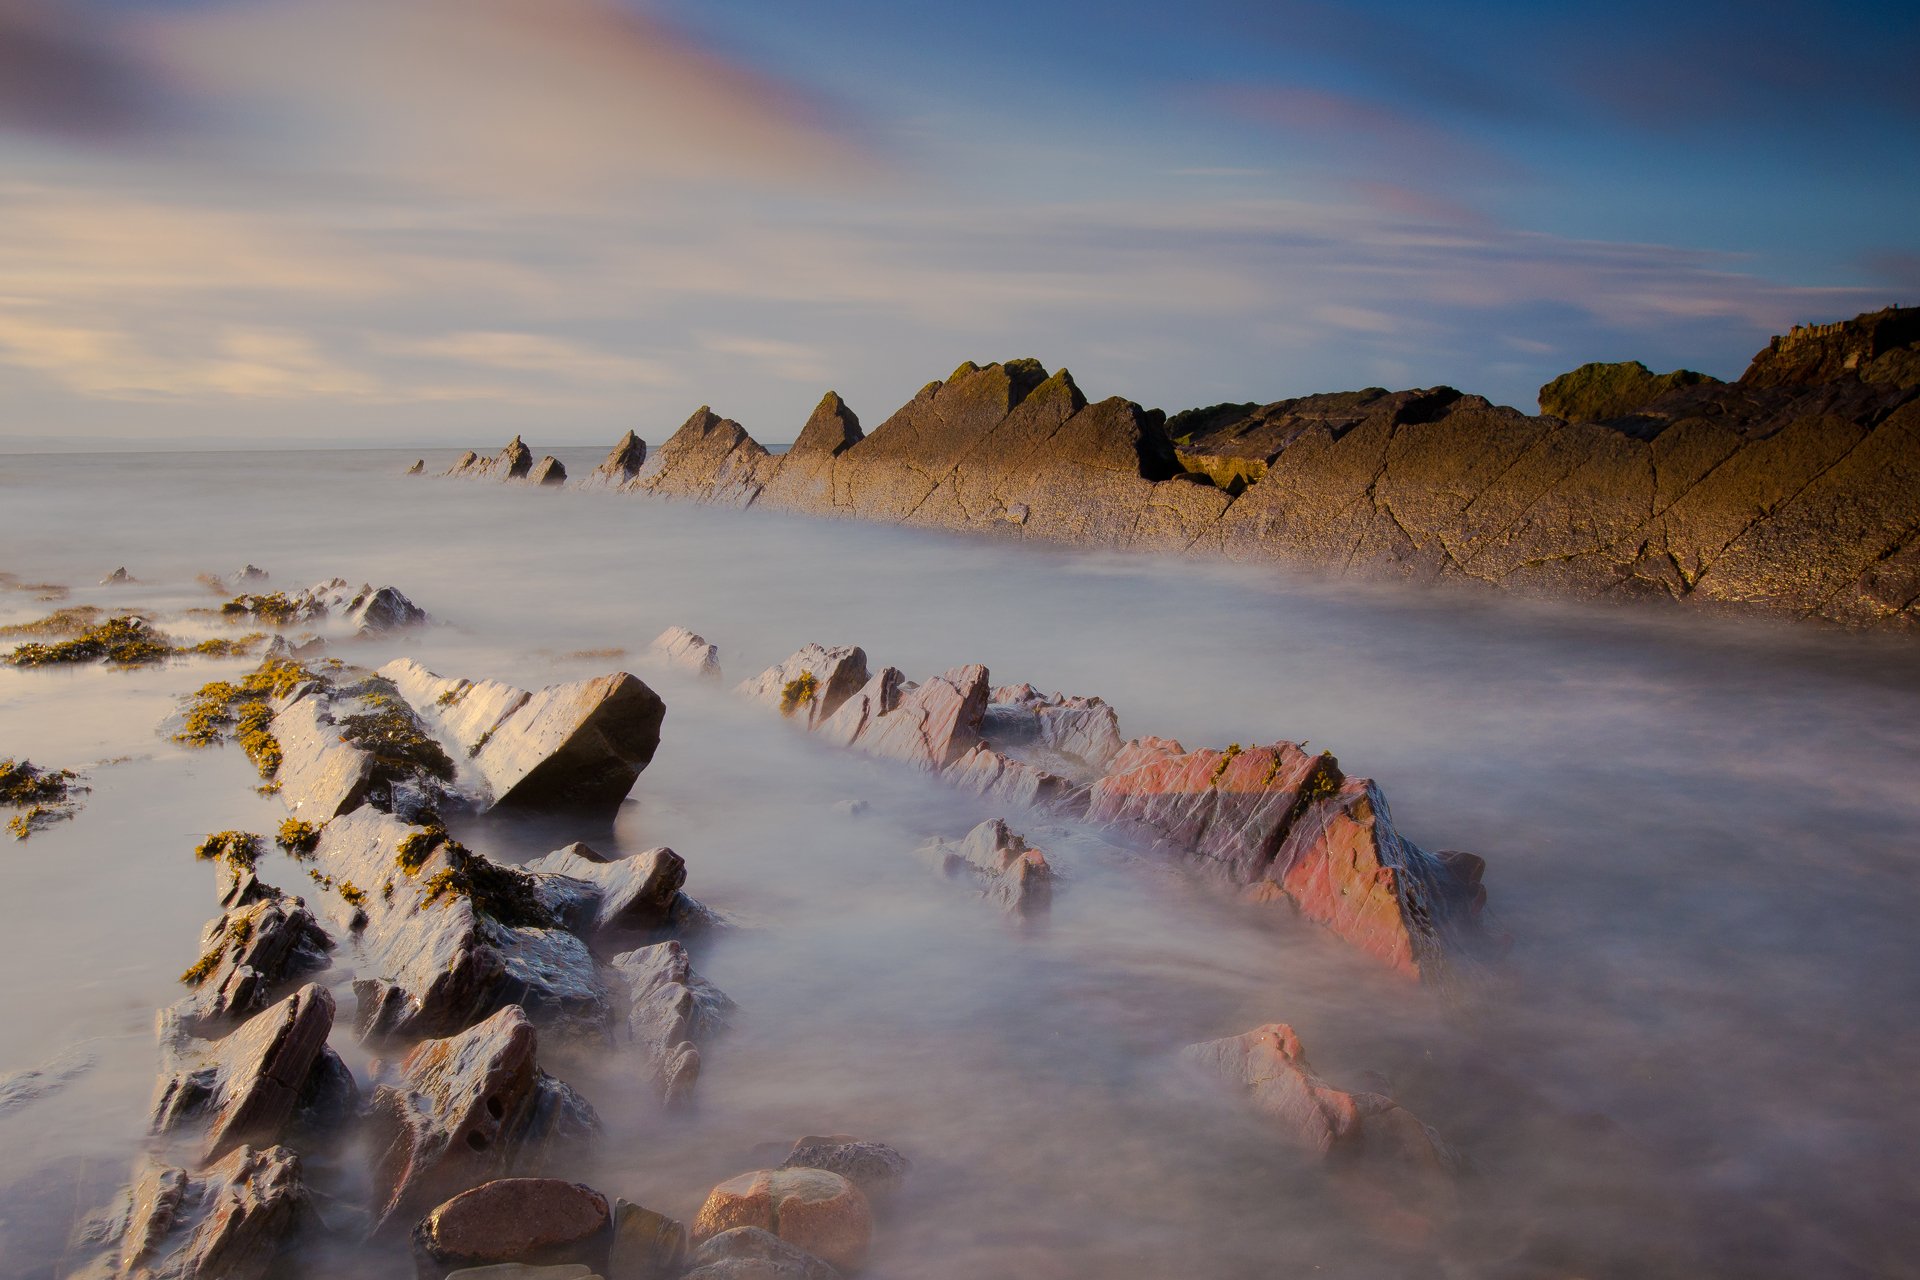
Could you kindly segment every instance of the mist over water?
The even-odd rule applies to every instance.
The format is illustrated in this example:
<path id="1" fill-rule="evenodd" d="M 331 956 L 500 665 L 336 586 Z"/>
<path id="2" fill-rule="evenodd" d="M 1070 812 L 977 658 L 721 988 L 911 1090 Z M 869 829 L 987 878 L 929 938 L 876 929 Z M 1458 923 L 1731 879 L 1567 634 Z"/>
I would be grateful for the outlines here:
<path id="1" fill-rule="evenodd" d="M 0 571 L 76 587 L 72 602 L 178 611 L 213 600 L 193 577 L 258 563 L 285 589 L 336 576 L 398 586 L 437 620 L 414 634 L 335 648 L 357 665 L 410 654 L 440 673 L 537 685 L 628 666 L 663 694 L 669 710 L 658 755 L 609 829 L 550 817 L 468 820 L 458 834 L 477 850 L 518 862 L 579 838 L 613 856 L 667 843 L 688 861 L 688 891 L 740 926 L 694 946 L 696 966 L 740 1005 L 734 1028 L 708 1050 L 695 1111 L 659 1115 L 631 1063 L 596 1046 L 543 1038 L 542 1065 L 580 1089 L 607 1121 L 607 1139 L 563 1174 L 686 1219 L 716 1181 L 762 1163 L 755 1146 L 837 1131 L 894 1143 L 915 1160 L 915 1178 L 878 1225 L 871 1277 L 1920 1276 L 1920 944 L 1910 890 L 1920 849 L 1920 656 L 1908 642 L 1757 623 L 1291 578 L 1272 569 L 1148 560 L 609 495 L 406 478 L 398 452 L 0 457 Z M 953 837 L 998 811 L 915 774 L 818 745 L 725 690 L 807 642 L 856 645 L 915 679 L 978 660 L 996 680 L 1105 697 L 1127 733 L 1177 737 L 1189 747 L 1305 739 L 1382 784 L 1402 832 L 1427 848 L 1477 851 L 1512 955 L 1458 1005 L 1406 987 L 1326 933 L 1077 826 L 1006 812 L 1063 876 L 1047 923 L 1024 931 L 908 855 L 930 835 Z M 142 1138 L 156 1060 L 150 1028 L 215 911 L 214 872 L 190 855 L 206 831 L 273 828 L 284 814 L 236 750 L 186 751 L 157 731 L 179 695 L 251 662 L 182 661 L 160 671 L 0 671 L 0 754 L 89 769 L 94 790 L 81 815 L 0 852 L 0 1072 L 89 1058 L 92 1068 L 49 1096 L 0 1114 L 0 1274 L 61 1276 L 68 1229 L 124 1182 Z M 1357 1200 L 1259 1120 L 1175 1068 L 1182 1045 L 1290 1021 L 1318 1072 L 1340 1088 L 1371 1087 L 1369 1072 L 1473 1162 L 1450 1213 L 1424 1238 Z M 728 680 L 718 689 L 641 663 L 651 637 L 678 623 L 719 644 Z M 380 1275 L 375 1265 L 321 1255 L 310 1273 Z M 262 878 L 304 894 L 300 870 L 273 854 Z M 0 592 L 0 624 L 54 607 Z M 89 586 L 124 563 L 141 586 Z"/>

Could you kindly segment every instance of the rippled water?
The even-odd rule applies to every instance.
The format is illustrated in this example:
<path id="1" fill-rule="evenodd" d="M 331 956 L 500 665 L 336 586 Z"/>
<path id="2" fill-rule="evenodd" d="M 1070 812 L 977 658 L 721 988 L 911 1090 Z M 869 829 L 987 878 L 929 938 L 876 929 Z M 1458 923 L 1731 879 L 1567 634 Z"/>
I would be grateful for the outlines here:
<path id="1" fill-rule="evenodd" d="M 1422 845 L 1483 853 L 1493 907 L 1517 941 L 1498 977 L 1457 1008 L 1387 978 L 1332 937 L 1074 827 L 1012 817 L 1066 877 L 1046 927 L 1021 932 L 907 855 L 929 835 L 956 836 L 993 811 L 913 774 L 825 749 L 717 689 L 637 666 L 670 705 L 661 751 L 608 831 L 552 818 L 473 822 L 462 837 L 500 858 L 525 859 L 577 838 L 616 854 L 669 843 L 688 860 L 690 892 L 743 926 L 695 949 L 697 966 L 741 1005 L 737 1027 L 712 1047 L 692 1114 L 657 1115 L 628 1061 L 577 1045 L 545 1045 L 544 1062 L 597 1105 L 609 1133 L 569 1174 L 676 1216 L 691 1216 L 710 1184 L 756 1164 L 753 1147 L 810 1132 L 847 1132 L 892 1142 L 916 1160 L 915 1180 L 880 1222 L 871 1277 L 1920 1276 L 1920 940 L 1909 903 L 1920 833 L 1920 651 L 1899 642 L 1768 625 L 1324 583 L 1253 569 L 1120 558 L 859 525 L 401 476 L 398 453 L 0 457 L 0 571 L 78 586 L 73 600 L 177 610 L 211 600 L 193 577 L 260 563 L 285 587 L 338 575 L 399 586 L 440 621 L 405 640 L 354 645 L 342 656 L 370 664 L 407 652 L 440 672 L 536 685 L 634 662 L 656 632 L 683 623 L 719 644 L 731 685 L 808 641 L 855 644 L 915 677 L 980 660 L 997 680 L 1106 696 L 1129 732 L 1177 736 L 1190 746 L 1305 738 L 1383 783 L 1401 829 Z M 236 751 L 185 752 L 155 732 L 179 694 L 246 663 L 196 662 L 156 671 L 0 672 L 0 753 L 89 768 L 94 791 L 81 815 L 0 852 L 0 1071 L 92 1061 L 62 1089 L 0 1115 L 0 1272 L 60 1276 L 69 1226 L 124 1181 L 141 1137 L 155 1064 L 150 1024 L 215 913 L 213 873 L 189 853 L 205 831 L 278 824 Z M 1272 1131 L 1174 1069 L 1183 1044 L 1290 1021 L 1331 1083 L 1362 1088 L 1372 1072 L 1473 1161 L 1450 1212 L 1425 1236 L 1293 1153 Z M 50 607 L 0 592 L 6 622 Z M 298 872 L 274 857 L 264 878 L 300 892 Z M 141 586 L 84 588 L 124 563 Z M 335 1275 L 349 1261 L 314 1248 L 307 1271 Z M 846 797 L 872 804 L 857 820 L 833 810 Z"/>

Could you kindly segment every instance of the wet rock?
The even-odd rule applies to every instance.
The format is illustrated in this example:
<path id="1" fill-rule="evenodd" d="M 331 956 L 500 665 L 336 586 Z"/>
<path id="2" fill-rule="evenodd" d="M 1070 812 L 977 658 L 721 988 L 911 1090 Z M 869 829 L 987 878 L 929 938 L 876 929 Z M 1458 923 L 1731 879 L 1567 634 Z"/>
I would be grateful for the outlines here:
<path id="1" fill-rule="evenodd" d="M 616 1201 L 613 1212 L 612 1238 L 607 1267 L 609 1280 L 667 1280 L 681 1273 L 687 1245 L 687 1230 L 681 1222 L 622 1199 Z"/>
<path id="2" fill-rule="evenodd" d="M 905 1155 L 887 1144 L 861 1140 L 849 1135 L 804 1136 L 794 1144 L 782 1167 L 820 1169 L 839 1174 L 853 1183 L 871 1200 L 880 1201 L 900 1189 L 911 1170 L 911 1163 Z"/>
<path id="3" fill-rule="evenodd" d="M 1335 1160 L 1387 1165 L 1401 1170 L 1450 1175 L 1458 1170 L 1458 1156 L 1429 1128 L 1385 1095 L 1368 1092 L 1351 1093 L 1331 1087 L 1314 1073 L 1291 1026 L 1268 1024 L 1238 1036 L 1191 1045 L 1182 1051 L 1182 1058 L 1239 1090 L 1251 1108 L 1274 1123 L 1280 1133 L 1301 1149 Z"/>
<path id="4" fill-rule="evenodd" d="M 807 1168 L 750 1171 L 714 1187 L 692 1226 L 692 1238 L 700 1245 L 733 1228 L 754 1226 L 845 1271 L 858 1270 L 866 1258 L 872 1235 L 871 1211 L 865 1195 L 852 1182 L 837 1173 Z"/>
<path id="5" fill-rule="evenodd" d="M 420 1280 L 439 1280 L 449 1269 L 507 1263 L 535 1265 L 578 1264 L 598 1268 L 606 1263 L 612 1217 L 606 1197 L 582 1184 L 547 1178 L 499 1178 L 458 1194 L 429 1212 L 414 1228 L 412 1238 Z"/>
<path id="6" fill-rule="evenodd" d="M 586 945 L 552 916 L 539 877 L 516 868 L 503 867 L 465 849 L 441 830 L 413 825 L 364 807 L 328 823 L 314 851 L 313 867 L 330 879 L 341 896 L 350 886 L 358 903 L 328 898 L 329 909 L 344 919 L 358 913 L 365 919 L 356 936 L 358 1031 L 364 1037 L 449 1035 L 511 1004 L 542 1024 L 591 1030 L 603 1027 L 609 1017 L 608 996 Z"/>
<path id="7" fill-rule="evenodd" d="M 151 1130 L 166 1134 L 192 1124 L 206 1122 L 205 1159 L 215 1160 L 241 1144 L 281 1141 L 324 1051 L 333 1022 L 334 1000 L 327 990 L 311 983 L 288 998 L 255 1015 L 221 1041 L 200 1040 L 166 1010 L 161 1012 L 159 1030 L 164 1064 L 152 1109 Z"/>
<path id="8" fill-rule="evenodd" d="M 409 817 L 465 803 L 454 789 L 454 762 L 429 734 L 422 721 L 385 682 L 377 679 L 342 688 L 325 681 L 306 684 L 270 704 L 277 708 L 269 728 L 282 756 L 275 778 L 282 801 L 304 820 L 318 823 L 366 804 Z"/>
<path id="9" fill-rule="evenodd" d="M 538 808 L 607 808 L 621 803 L 656 751 L 666 707 L 658 695 L 635 676 L 621 672 L 549 687 L 530 693 L 493 680 L 479 683 L 441 678 L 408 658 L 382 666 L 378 674 L 391 681 L 418 715 L 442 737 L 464 749 L 463 770 L 477 774 L 487 791 L 482 804 Z"/>
<path id="10" fill-rule="evenodd" d="M 810 730 L 824 723 L 868 681 L 866 654 L 853 645 L 829 649 L 810 643 L 778 665 L 739 685 L 736 692 L 776 710 Z"/>
<path id="11" fill-rule="evenodd" d="M 537 1033 L 520 1008 L 510 1006 L 456 1036 L 422 1042 L 405 1057 L 397 1085 L 382 1085 L 375 1091 L 369 1123 L 375 1229 L 412 1221 L 429 1207 L 460 1192 L 498 1177 L 536 1171 L 550 1147 L 558 1152 L 590 1139 L 600 1129 L 597 1115 L 571 1088 L 547 1075 L 537 1065 Z"/>
<path id="12" fill-rule="evenodd" d="M 1023 837 L 1011 831 L 1003 820 L 994 818 L 977 825 L 960 841 L 935 840 L 920 851 L 921 858 L 948 877 L 963 877 L 979 886 L 982 895 L 1005 912 L 1027 917 L 1045 912 L 1051 904 L 1053 873 L 1042 852 L 1029 846 Z"/>
<path id="13" fill-rule="evenodd" d="M 899 761 L 929 772 L 942 771 L 979 743 L 989 689 L 986 668 L 976 664 L 951 670 L 909 690 L 902 690 L 895 708 L 873 719 L 850 744 L 855 749 L 872 756 Z"/>
<path id="14" fill-rule="evenodd" d="M 527 476 L 528 482 L 541 486 L 561 486 L 565 484 L 567 475 L 564 465 L 551 455 L 546 455 L 531 470 Z"/>
<path id="15" fill-rule="evenodd" d="M 630 429 L 614 446 L 606 457 L 585 480 L 584 484 L 589 487 L 625 488 L 632 484 L 643 468 L 647 457 L 647 445 Z"/>
<path id="16" fill-rule="evenodd" d="M 252 871 L 241 871 L 231 879 L 221 901 L 226 910 L 202 931 L 200 959 L 186 977 L 196 993 L 179 1009 L 183 1020 L 200 1029 L 228 1017 L 246 1017 L 264 1008 L 281 985 L 329 966 L 333 943 L 302 900 L 260 882 Z"/>
<path id="17" fill-rule="evenodd" d="M 273 1274 L 277 1260 L 307 1201 L 298 1155 L 283 1146 L 260 1150 L 242 1145 L 202 1173 L 153 1163 L 142 1169 L 114 1206 L 84 1227 L 85 1240 L 110 1246 L 108 1253 L 80 1274 L 80 1280 L 261 1280 Z"/>
<path id="18" fill-rule="evenodd" d="M 669 941 L 615 956 L 611 967 L 625 982 L 629 991 L 628 1033 L 635 1046 L 644 1054 L 649 1073 L 662 1098 L 671 1106 L 689 1101 L 701 1067 L 700 1047 L 726 1026 L 735 1003 L 694 971 L 683 944 Z"/>
<path id="19" fill-rule="evenodd" d="M 725 1230 L 708 1239 L 697 1248 L 689 1259 L 695 1267 L 685 1274 L 684 1280 L 838 1280 L 841 1273 L 825 1261 L 761 1228 L 746 1226 Z"/>
<path id="20" fill-rule="evenodd" d="M 717 646 L 683 627 L 676 626 L 668 629 L 655 638 L 649 648 L 669 664 L 708 678 L 719 679 L 721 675 Z"/>
<path id="21" fill-rule="evenodd" d="M 585 844 L 577 842 L 526 864 L 527 871 L 563 877 L 591 888 L 585 899 L 572 895 L 560 909 L 570 928 L 598 944 L 632 941 L 675 933 L 695 932 L 716 922 L 713 913 L 681 891 L 687 877 L 685 862 L 670 848 L 649 849 L 621 859 L 609 859 Z"/>
<path id="22" fill-rule="evenodd" d="M 289 808 L 308 821 L 322 822 L 360 807 L 367 799 L 377 778 L 378 764 L 372 754 L 346 742 L 333 713 L 332 699 L 317 691 L 298 697 L 275 714 L 270 729 L 283 754 L 276 776 L 280 796 Z"/>

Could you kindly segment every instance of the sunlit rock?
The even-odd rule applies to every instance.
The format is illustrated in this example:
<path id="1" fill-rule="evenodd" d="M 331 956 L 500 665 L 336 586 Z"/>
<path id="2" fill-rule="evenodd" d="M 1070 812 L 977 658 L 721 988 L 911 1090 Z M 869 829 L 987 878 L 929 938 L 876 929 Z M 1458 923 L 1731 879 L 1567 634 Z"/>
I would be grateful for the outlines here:
<path id="1" fill-rule="evenodd" d="M 722 678 L 717 646 L 683 627 L 675 626 L 666 630 L 653 640 L 649 649 L 668 664 L 704 677 L 716 679 Z"/>
<path id="2" fill-rule="evenodd" d="M 749 1172 L 717 1185 L 709 1194 L 692 1227 L 692 1239 L 700 1245 L 723 1232 L 742 1227 L 758 1228 L 844 1271 L 856 1271 L 864 1262 L 871 1243 L 872 1219 L 867 1197 L 852 1182 L 838 1174 L 809 1167 Z"/>
<path id="3" fill-rule="evenodd" d="M 268 1280 L 307 1201 L 299 1157 L 285 1146 L 259 1149 L 242 1145 L 202 1172 L 148 1163 L 112 1207 L 82 1224 L 80 1243 L 107 1246 L 108 1252 L 76 1276 L 83 1280 Z"/>
<path id="4" fill-rule="evenodd" d="M 869 681 L 865 652 L 857 646 L 846 646 L 829 649 L 810 643 L 780 663 L 738 686 L 736 692 L 774 709 L 810 730 L 831 718 L 843 703 Z"/>
<path id="5" fill-rule="evenodd" d="M 627 1029 L 631 1041 L 643 1055 L 656 1088 L 669 1106 L 686 1103 L 698 1078 L 701 1062 L 700 1047 L 725 1027 L 734 1004 L 726 995 L 695 972 L 683 944 L 669 941 L 615 956 L 611 966 L 627 986 L 629 1002 Z"/>
<path id="6" fill-rule="evenodd" d="M 434 1208 L 414 1228 L 411 1237 L 420 1275 L 441 1276 L 451 1269 L 513 1263 L 543 1265 L 575 1263 L 591 1267 L 606 1265 L 612 1216 L 607 1199 L 586 1185 L 550 1178 L 505 1178 L 489 1181 L 457 1195 Z"/>

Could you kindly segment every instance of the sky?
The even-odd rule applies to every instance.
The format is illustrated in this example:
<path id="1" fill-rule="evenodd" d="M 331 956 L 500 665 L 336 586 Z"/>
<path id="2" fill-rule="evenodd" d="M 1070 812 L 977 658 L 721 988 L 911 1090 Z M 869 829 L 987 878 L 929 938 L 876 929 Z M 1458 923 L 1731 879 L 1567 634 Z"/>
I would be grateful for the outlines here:
<path id="1" fill-rule="evenodd" d="M 1169 410 L 1365 387 L 1452 386 L 1532 410 L 1539 384 L 1586 361 L 1634 359 L 1730 377 L 1785 328 L 1920 299 L 1920 5 L 1600 0 L 1581 5 L 1072 0 L 932 6 L 861 0 L 0 0 L 0 450 L 221 442 L 492 446 L 518 432 L 536 447 L 611 442 L 629 428 L 656 443 L 704 403 L 771 443 L 790 440 L 824 390 L 837 389 L 871 427 L 957 363 L 1028 356 L 1071 369 L 1084 391 Z"/>

